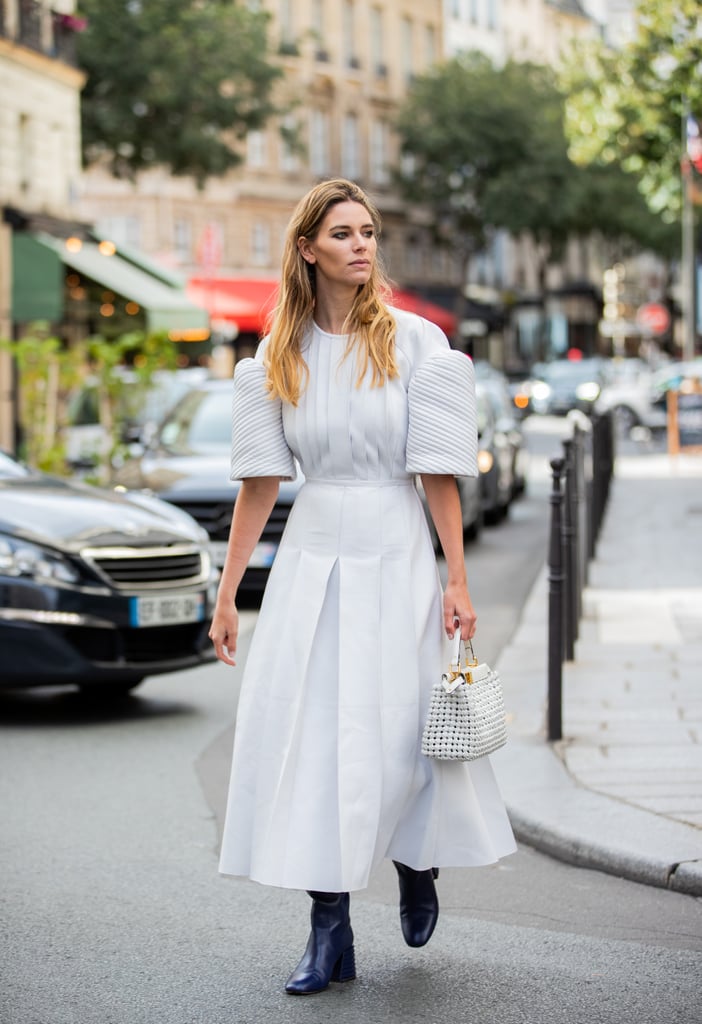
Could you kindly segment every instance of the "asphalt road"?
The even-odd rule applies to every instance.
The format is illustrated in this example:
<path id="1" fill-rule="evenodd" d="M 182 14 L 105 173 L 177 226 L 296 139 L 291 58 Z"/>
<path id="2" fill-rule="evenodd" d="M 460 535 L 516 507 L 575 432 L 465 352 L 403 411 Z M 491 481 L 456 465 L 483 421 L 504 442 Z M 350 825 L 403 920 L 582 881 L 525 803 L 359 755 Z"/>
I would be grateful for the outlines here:
<path id="1" fill-rule="evenodd" d="M 441 872 L 442 914 L 433 941 L 422 950 L 408 950 L 400 935 L 393 868 L 383 867 L 368 890 L 352 899 L 359 980 L 305 1000 L 285 996 L 281 987 L 305 945 L 309 901 L 305 895 L 218 877 L 216 857 L 240 670 L 214 666 L 150 680 L 130 699 L 108 710 L 67 690 L 0 696 L 0 1024 L 281 1024 L 291 1022 L 354 1024 L 478 1022 L 485 1024 L 592 1022 L 653 1024 L 661 1019 L 689 1024 L 702 1021 L 699 980 L 702 975 L 702 905 L 699 900 L 561 864 L 525 848 L 494 867 Z M 529 494 L 513 508 L 508 521 L 488 531 L 465 552 L 479 615 L 479 652 L 490 661 L 510 634 L 545 551 L 548 485 L 545 460 L 561 427 L 544 423 L 529 437 L 534 456 Z"/>

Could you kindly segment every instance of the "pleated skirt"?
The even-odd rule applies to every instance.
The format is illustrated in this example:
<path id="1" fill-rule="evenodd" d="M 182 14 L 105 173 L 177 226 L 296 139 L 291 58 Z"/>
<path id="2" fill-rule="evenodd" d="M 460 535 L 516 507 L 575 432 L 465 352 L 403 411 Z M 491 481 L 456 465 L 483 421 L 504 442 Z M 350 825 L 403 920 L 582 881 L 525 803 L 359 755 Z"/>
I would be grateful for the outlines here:
<path id="1" fill-rule="evenodd" d="M 269 579 L 245 667 L 237 717 L 230 787 L 219 871 L 275 886 L 336 892 L 365 889 L 372 871 L 386 856 L 416 868 L 483 865 L 515 851 L 514 838 L 488 758 L 473 763 L 437 762 L 421 755 L 421 737 L 432 686 L 446 664 L 447 648 L 443 627 L 441 585 L 422 505 L 412 479 L 394 480 L 308 480 L 297 497 Z"/>

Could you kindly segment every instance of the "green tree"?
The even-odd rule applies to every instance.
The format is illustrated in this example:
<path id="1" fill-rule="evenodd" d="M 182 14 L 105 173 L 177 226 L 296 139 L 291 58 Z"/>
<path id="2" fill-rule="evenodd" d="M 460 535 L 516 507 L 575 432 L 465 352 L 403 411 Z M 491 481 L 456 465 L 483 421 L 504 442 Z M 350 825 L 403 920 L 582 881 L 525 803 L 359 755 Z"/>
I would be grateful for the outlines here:
<path id="1" fill-rule="evenodd" d="M 138 170 L 163 164 L 177 175 L 192 175 L 200 182 L 223 173 L 241 160 L 238 144 L 248 131 L 258 129 L 277 111 L 272 90 L 282 71 L 267 59 L 267 14 L 228 0 L 82 0 L 81 10 L 89 26 L 79 37 L 79 61 L 88 76 L 82 99 L 84 155 L 88 163 L 107 157 L 114 174 L 131 178 Z"/>
<path id="2" fill-rule="evenodd" d="M 598 40 L 588 45 L 580 44 L 563 77 L 568 95 L 566 125 L 573 159 L 582 164 L 598 161 L 619 166 L 636 177 L 651 209 L 669 221 L 677 219 L 681 206 L 680 160 L 682 155 L 682 124 L 686 105 L 699 119 L 702 115 L 702 24 L 699 0 L 639 0 L 636 12 L 636 32 L 631 40 L 616 52 Z"/>
<path id="3" fill-rule="evenodd" d="M 51 335 L 47 325 L 36 323 L 31 332 L 16 341 L 0 339 L 0 348 L 11 353 L 17 366 L 19 406 L 18 414 L 21 431 L 21 457 L 31 466 L 45 471 L 61 473 L 66 472 L 65 449 L 61 436 L 61 428 L 69 395 L 80 381 L 84 352 L 80 346 L 66 348 L 57 337 Z"/>
<path id="4" fill-rule="evenodd" d="M 497 69 L 482 55 L 472 54 L 441 65 L 417 81 L 399 115 L 398 126 L 404 153 L 411 156 L 410 169 L 400 179 L 405 196 L 431 209 L 438 238 L 448 240 L 466 266 L 472 254 L 481 248 L 490 229 L 502 228 L 515 235 L 528 232 L 539 245 L 539 276 L 543 290 L 547 264 L 560 256 L 569 237 L 597 233 L 624 252 L 628 247 L 653 248 L 665 252 L 672 242 L 664 224 L 648 210 L 633 176 L 624 174 L 618 166 L 598 163 L 578 168 L 569 156 L 565 124 L 565 98 L 553 72 L 544 66 L 511 62 Z"/>
<path id="5" fill-rule="evenodd" d="M 501 74 L 483 54 L 470 53 L 436 67 L 416 80 L 398 115 L 396 124 L 404 158 L 399 183 L 406 198 L 426 206 L 433 212 L 434 229 L 437 239 L 451 245 L 464 263 L 483 246 L 495 204 L 494 182 L 507 168 L 516 166 L 526 157 L 529 133 L 525 131 L 520 95 L 509 90 L 507 79 L 515 68 L 511 64 Z"/>
<path id="6" fill-rule="evenodd" d="M 176 347 L 165 334 L 145 335 L 141 332 L 133 332 L 108 340 L 98 335 L 67 347 L 38 322 L 31 332 L 15 341 L 0 339 L 0 349 L 10 352 L 16 362 L 20 400 L 19 417 L 22 440 L 20 455 L 30 466 L 62 475 L 71 471 L 66 461 L 65 431 L 68 407 L 72 397 L 87 386 L 95 387 L 97 420 L 104 431 L 104 443 L 93 453 L 95 465 L 94 482 L 109 483 L 114 458 L 125 445 L 121 436 L 122 420 L 128 405 L 134 408 L 144 399 L 157 370 L 175 368 L 177 360 Z M 123 372 L 128 365 L 129 373 Z"/>

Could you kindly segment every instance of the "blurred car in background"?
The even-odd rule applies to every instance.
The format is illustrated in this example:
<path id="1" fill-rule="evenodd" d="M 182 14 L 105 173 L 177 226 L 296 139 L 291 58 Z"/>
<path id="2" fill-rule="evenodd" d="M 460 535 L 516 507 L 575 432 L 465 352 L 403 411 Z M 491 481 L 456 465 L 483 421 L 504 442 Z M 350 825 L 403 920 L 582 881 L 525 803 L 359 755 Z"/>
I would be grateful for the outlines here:
<path id="1" fill-rule="evenodd" d="M 626 437 L 637 426 L 660 431 L 667 427 L 667 396 L 669 391 L 678 389 L 685 380 L 702 381 L 702 359 L 670 362 L 655 370 L 650 369 L 642 360 L 628 359 L 618 362 L 612 361 L 612 365 L 606 374 L 606 380 L 595 406 L 595 412 L 612 412 L 618 432 Z"/>
<path id="2" fill-rule="evenodd" d="M 484 522 L 490 525 L 498 523 L 504 518 L 515 495 L 514 454 L 508 435 L 498 426 L 498 415 L 489 390 L 482 381 L 477 381 L 476 386 L 477 419 L 478 433 L 478 456 L 479 480 Z"/>
<path id="3" fill-rule="evenodd" d="M 164 502 L 145 495 L 124 495 L 32 471 L 0 452 L 0 688 L 14 688 L 74 684 L 97 695 L 112 696 L 132 690 L 144 677 L 194 667 L 213 657 L 207 634 L 218 574 L 212 568 L 207 535 L 193 519 Z"/>
<path id="4" fill-rule="evenodd" d="M 128 489 L 144 490 L 156 495 L 192 516 L 208 534 L 214 563 L 220 568 L 224 563 L 233 508 L 241 483 L 230 480 L 232 405 L 232 381 L 212 379 L 191 388 L 168 413 L 141 453 L 127 460 L 114 472 L 114 482 Z M 241 598 L 260 601 L 294 499 L 304 480 L 299 471 L 296 481 L 282 481 L 274 508 L 250 560 L 240 586 Z"/>
<path id="5" fill-rule="evenodd" d="M 492 407 L 495 422 L 493 427 L 497 433 L 503 436 L 511 454 L 512 491 L 510 501 L 523 493 L 526 487 L 528 456 L 521 421 L 514 404 L 508 379 L 504 374 L 482 361 L 475 361 L 477 390 L 485 394 Z"/>
<path id="6" fill-rule="evenodd" d="M 146 441 L 172 406 L 190 389 L 208 378 L 210 373 L 206 367 L 187 367 L 179 369 L 155 371 L 148 387 L 141 385 L 134 371 L 126 367 L 119 367 L 114 372 L 119 374 L 125 385 L 118 412 L 120 441 L 124 445 Z M 110 447 L 112 443 L 100 421 L 99 405 L 100 399 L 98 382 L 88 379 L 69 402 L 63 435 L 65 439 L 67 462 L 74 468 L 90 469 Z"/>
<path id="7" fill-rule="evenodd" d="M 479 537 L 483 524 L 483 514 L 482 491 L 479 477 L 456 477 L 459 494 L 462 517 L 464 539 L 472 541 Z M 432 519 L 424 491 L 421 484 L 421 479 L 417 477 L 417 488 L 422 500 L 435 552 L 440 553 L 441 548 L 437 532 Z"/>
<path id="8" fill-rule="evenodd" d="M 540 415 L 565 415 L 572 410 L 578 410 L 588 414 L 592 412 L 605 382 L 604 361 L 597 357 L 578 359 L 565 359 L 534 366 L 533 377 L 528 384 L 528 411 Z"/>

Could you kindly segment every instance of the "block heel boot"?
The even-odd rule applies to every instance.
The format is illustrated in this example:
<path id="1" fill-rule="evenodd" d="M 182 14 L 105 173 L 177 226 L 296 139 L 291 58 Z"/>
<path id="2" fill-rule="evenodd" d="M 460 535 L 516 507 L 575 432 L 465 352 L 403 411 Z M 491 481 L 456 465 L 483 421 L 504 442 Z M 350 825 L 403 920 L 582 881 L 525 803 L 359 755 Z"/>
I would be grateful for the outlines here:
<path id="1" fill-rule="evenodd" d="M 439 904 L 434 882 L 440 872 L 435 868 L 418 871 L 393 860 L 398 873 L 400 896 L 400 914 L 402 933 L 407 944 L 412 947 L 422 947 L 429 941 L 436 925 L 439 914 Z"/>
<path id="2" fill-rule="evenodd" d="M 301 995 L 317 993 L 326 989 L 331 981 L 344 982 L 355 979 L 355 957 L 349 911 L 349 893 L 331 893 L 309 892 L 313 900 L 311 914 L 311 931 L 303 957 L 288 979 L 285 987 L 288 994 Z"/>

